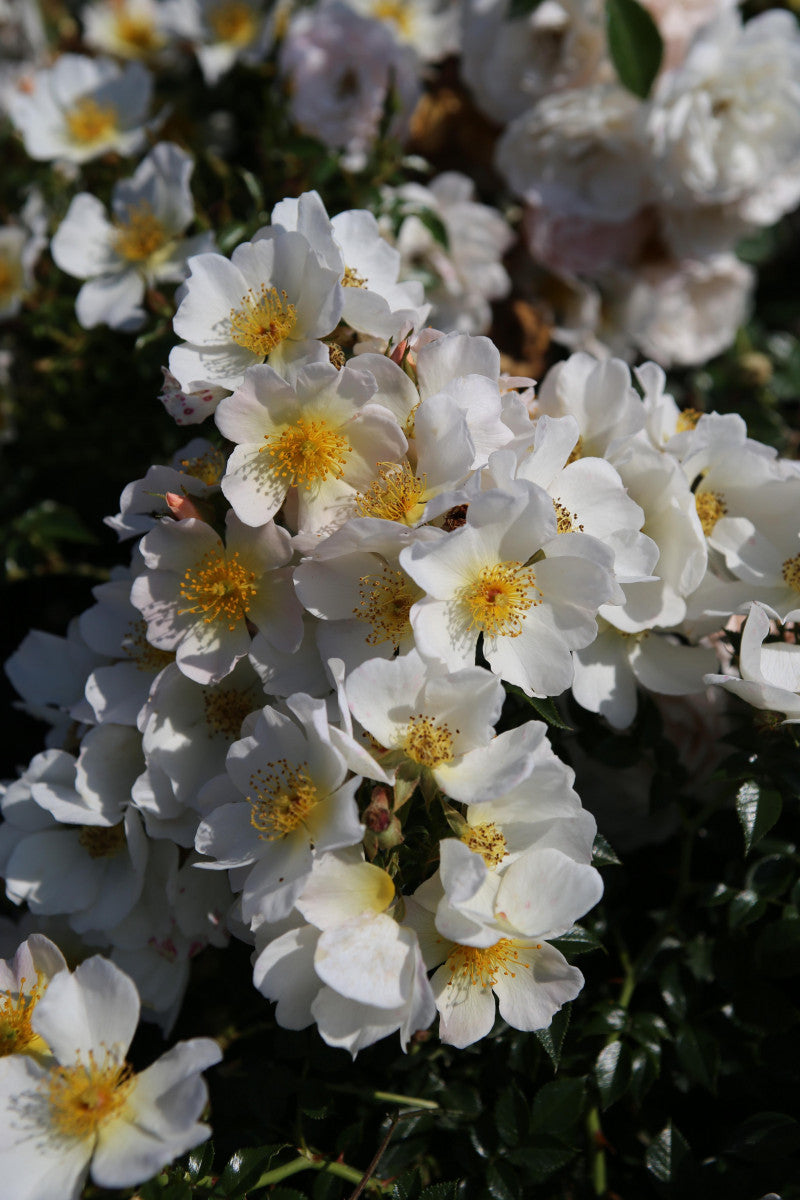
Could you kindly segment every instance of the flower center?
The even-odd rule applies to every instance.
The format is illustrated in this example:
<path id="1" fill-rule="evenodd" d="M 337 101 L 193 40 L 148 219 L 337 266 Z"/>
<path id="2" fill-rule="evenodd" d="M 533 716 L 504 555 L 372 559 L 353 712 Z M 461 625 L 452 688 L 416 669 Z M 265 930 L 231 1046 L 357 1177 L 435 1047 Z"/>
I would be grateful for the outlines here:
<path id="1" fill-rule="evenodd" d="M 427 477 L 417 478 L 409 463 L 398 464 L 381 462 L 379 466 L 379 478 L 371 483 L 366 493 L 359 493 L 356 497 L 356 507 L 359 515 L 384 519 L 412 525 L 420 518 L 425 504 L 421 499 L 427 489 Z"/>
<path id="2" fill-rule="evenodd" d="M 408 36 L 411 30 L 411 21 L 408 6 L 405 0 L 379 0 L 373 6 L 373 14 L 376 19 L 392 22 L 403 35 Z"/>
<path id="3" fill-rule="evenodd" d="M 0 301 L 7 302 L 21 288 L 22 274 L 18 265 L 12 262 L 0 252 Z"/>
<path id="4" fill-rule="evenodd" d="M 251 786 L 255 796 L 247 797 L 252 807 L 250 819 L 260 838 L 271 841 L 287 836 L 303 823 L 319 799 L 318 791 L 307 772 L 308 764 L 304 762 L 297 767 L 290 766 L 285 758 L 276 762 L 266 763 L 266 770 L 260 770 L 251 777 Z"/>
<path id="5" fill-rule="evenodd" d="M 279 476 L 288 479 L 290 486 L 303 486 L 307 489 L 326 480 L 331 476 L 339 478 L 343 477 L 347 456 L 352 450 L 347 438 L 330 427 L 326 421 L 302 418 L 280 434 L 266 435 L 266 444 L 259 451 L 268 453 Z"/>
<path id="6" fill-rule="evenodd" d="M 364 576 L 359 579 L 360 606 L 353 610 L 353 615 L 371 625 L 373 630 L 365 639 L 368 645 L 377 645 L 389 641 L 396 647 L 410 631 L 409 613 L 412 606 L 423 593 L 402 572 L 384 565 L 381 574 Z"/>
<path id="7" fill-rule="evenodd" d="M 695 428 L 703 414 L 702 412 L 693 408 L 686 408 L 679 413 L 676 423 L 676 432 L 684 432 L 689 431 Z"/>
<path id="8" fill-rule="evenodd" d="M 126 843 L 124 824 L 120 822 L 110 827 L 100 826 L 83 826 L 80 831 L 79 842 L 92 859 L 116 857 L 122 850 Z"/>
<path id="9" fill-rule="evenodd" d="M 497 867 L 503 860 L 507 852 L 507 844 L 504 835 L 492 821 L 468 827 L 461 839 L 469 849 L 481 855 L 489 868 Z"/>
<path id="10" fill-rule="evenodd" d="M 252 8 L 241 0 L 228 0 L 214 6 L 208 14 L 208 22 L 214 34 L 220 41 L 227 42 L 240 47 L 248 45 L 254 39 L 256 32 L 256 19 Z"/>
<path id="11" fill-rule="evenodd" d="M 123 9 L 116 18 L 116 33 L 118 41 L 137 54 L 146 54 L 158 48 L 162 43 L 163 39 L 159 34 L 153 21 L 143 14 L 133 14 Z"/>
<path id="12" fill-rule="evenodd" d="M 578 523 L 576 514 L 571 513 L 559 500 L 554 499 L 553 504 L 557 520 L 557 533 L 560 534 L 572 532 L 583 532 L 584 526 Z"/>
<path id="13" fill-rule="evenodd" d="M 148 259 L 164 247 L 168 240 L 167 232 L 146 201 L 141 201 L 128 209 L 127 220 L 115 222 L 115 232 L 112 239 L 113 247 L 122 258 L 130 262 L 141 262 Z"/>
<path id="14" fill-rule="evenodd" d="M 251 288 L 242 299 L 239 309 L 230 309 L 231 336 L 233 341 L 262 358 L 267 356 L 290 335 L 296 323 L 297 316 L 295 306 L 288 302 L 287 292 L 262 284 L 257 293 Z"/>
<path id="15" fill-rule="evenodd" d="M 253 699 L 249 693 L 230 688 L 209 689 L 203 689 L 204 715 L 209 737 L 219 733 L 232 740 L 238 738 L 244 718 L 255 708 Z"/>
<path id="16" fill-rule="evenodd" d="M 435 723 L 431 718 L 422 714 L 418 714 L 411 717 L 407 726 L 403 747 L 406 754 L 414 761 L 424 766 L 432 768 L 451 761 L 453 756 L 453 737 L 447 725 Z"/>
<path id="17" fill-rule="evenodd" d="M 577 461 L 583 457 L 583 445 L 582 438 L 579 436 L 577 441 L 566 461 L 565 466 Z"/>
<path id="18" fill-rule="evenodd" d="M 53 1128 L 62 1136 L 83 1140 L 95 1134 L 101 1125 L 117 1115 L 125 1105 L 133 1078 L 131 1069 L 106 1051 L 104 1061 L 100 1064 L 90 1050 L 88 1064 L 78 1062 L 75 1066 L 55 1068 L 47 1078 L 46 1084 Z"/>
<path id="19" fill-rule="evenodd" d="M 497 982 L 499 975 L 514 978 L 518 968 L 530 969 L 530 964 L 520 961 L 518 950 L 511 939 L 501 939 L 497 944 L 487 948 L 476 948 L 457 944 L 449 954 L 447 962 L 451 975 L 450 984 L 457 982 L 467 982 L 473 986 L 477 985 L 484 989 L 493 987 Z"/>
<path id="20" fill-rule="evenodd" d="M 788 587 L 789 587 L 800 594 L 800 553 L 784 561 L 782 568 L 782 575 L 784 580 Z"/>
<path id="21" fill-rule="evenodd" d="M 200 617 L 206 625 L 218 621 L 225 623 L 231 633 L 246 618 L 251 601 L 257 590 L 255 573 L 244 566 L 239 560 L 239 551 L 234 552 L 228 559 L 223 550 L 209 550 L 194 567 L 186 571 L 180 585 L 180 596 L 189 603 L 187 607 L 178 610 L 179 615 L 190 613 Z"/>
<path id="22" fill-rule="evenodd" d="M 73 107 L 65 112 L 65 120 L 70 137 L 74 142 L 87 145 L 107 139 L 116 131 L 118 124 L 118 113 L 113 105 L 100 105 L 90 97 L 83 97 Z"/>
<path id="23" fill-rule="evenodd" d="M 204 454 L 193 458 L 180 460 L 180 466 L 181 472 L 197 479 L 209 486 L 218 484 L 224 472 L 226 464 L 225 456 L 220 450 L 213 448 Z"/>
<path id="24" fill-rule="evenodd" d="M 726 514 L 727 508 L 721 494 L 709 491 L 695 493 L 695 505 L 705 537 L 710 536 L 720 518 Z"/>
<path id="25" fill-rule="evenodd" d="M 346 266 L 343 277 L 341 282 L 343 287 L 349 287 L 362 288 L 366 287 L 366 279 L 357 274 L 353 268 Z"/>
<path id="26" fill-rule="evenodd" d="M 37 975 L 37 983 L 28 993 L 24 992 L 25 977 L 19 980 L 19 990 L 16 995 L 9 991 L 0 993 L 0 1057 L 46 1048 L 43 1039 L 32 1029 L 31 1020 L 35 1006 L 44 991 L 44 987 Z"/>
<path id="27" fill-rule="evenodd" d="M 469 616 L 469 629 L 476 628 L 490 636 L 519 636 L 528 611 L 541 602 L 541 592 L 537 585 L 534 571 L 515 560 L 482 568 L 476 580 L 462 589 L 460 599 Z"/>
<path id="28" fill-rule="evenodd" d="M 157 674 L 176 659 L 174 652 L 168 651 L 155 647 L 147 641 L 146 634 L 147 625 L 144 618 L 128 623 L 127 631 L 122 641 L 122 649 L 129 659 L 133 661 L 140 670 L 149 673 Z"/>

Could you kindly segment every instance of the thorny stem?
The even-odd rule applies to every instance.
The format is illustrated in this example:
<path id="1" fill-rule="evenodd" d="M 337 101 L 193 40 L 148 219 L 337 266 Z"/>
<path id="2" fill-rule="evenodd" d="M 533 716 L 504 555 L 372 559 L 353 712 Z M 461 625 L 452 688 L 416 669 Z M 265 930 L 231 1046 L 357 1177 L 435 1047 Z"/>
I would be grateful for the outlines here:
<path id="1" fill-rule="evenodd" d="M 398 1115 L 395 1115 L 391 1121 L 385 1134 L 374 1156 L 362 1178 L 349 1198 L 349 1200 L 358 1200 L 358 1197 L 362 1194 L 385 1151 L 393 1134 L 398 1122 Z"/>
<path id="2" fill-rule="evenodd" d="M 289 1162 L 264 1173 L 253 1187 L 252 1191 L 277 1183 L 305 1170 L 323 1171 L 359 1185 L 354 1195 L 359 1195 L 366 1188 L 380 1195 L 388 1194 L 388 1188 L 381 1181 L 371 1178 L 372 1163 L 366 1174 L 359 1170 L 344 1163 L 330 1160 L 307 1151 Z M 386 1146 L 382 1146 L 381 1155 Z"/>

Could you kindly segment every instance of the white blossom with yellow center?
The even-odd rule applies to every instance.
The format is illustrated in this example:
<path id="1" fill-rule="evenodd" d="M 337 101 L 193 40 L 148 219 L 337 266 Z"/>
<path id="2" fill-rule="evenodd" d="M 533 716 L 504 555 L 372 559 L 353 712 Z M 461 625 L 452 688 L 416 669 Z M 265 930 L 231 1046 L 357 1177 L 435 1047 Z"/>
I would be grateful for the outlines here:
<path id="1" fill-rule="evenodd" d="M 51 248 L 56 265 L 73 276 L 86 280 L 78 295 L 75 306 L 79 322 L 88 329 L 102 323 L 124 330 L 136 328 L 144 320 L 143 302 L 147 288 L 185 279 L 188 257 L 214 248 L 213 234 L 205 233 L 189 238 L 183 236 L 195 213 L 189 184 L 193 168 L 192 157 L 172 142 L 158 143 L 129 178 L 116 183 L 112 197 L 112 218 L 108 217 L 102 203 L 90 192 L 74 196 L 66 215 L 53 238 Z"/>
<path id="2" fill-rule="evenodd" d="M 152 76 L 139 62 L 131 62 L 122 67 L 113 59 L 104 57 L 92 58 L 75 54 L 62 54 L 51 67 L 35 72 L 29 88 L 15 92 L 9 106 L 11 119 L 23 138 L 27 153 L 37 161 L 60 160 L 83 163 L 111 151 L 126 155 L 132 155 L 145 144 L 147 118 L 152 92 Z"/>
<path id="3" fill-rule="evenodd" d="M 270 519 L 286 499 L 288 523 L 298 532 L 315 535 L 335 529 L 356 512 L 357 497 L 376 476 L 381 461 L 402 459 L 408 444 L 394 417 L 383 407 L 369 402 L 376 388 L 372 376 L 357 365 L 346 364 L 340 371 L 326 361 L 312 363 L 295 373 L 291 384 L 266 365 L 252 368 L 237 391 L 219 404 L 214 418 L 225 436 L 238 444 L 229 459 L 221 488 L 241 520 L 254 527 Z"/>
<path id="4" fill-rule="evenodd" d="M 0 1148 L 5 1186 L 10 1194 L 32 1200 L 52 1200 L 56 1178 L 60 1198 L 77 1200 L 89 1175 L 95 1185 L 105 1188 L 127 1188 L 145 1181 L 174 1159 L 207 1138 L 210 1130 L 197 1122 L 208 1096 L 199 1072 L 221 1060 L 218 1044 L 203 1037 L 180 1043 L 137 1076 L 124 1060 L 138 1023 L 140 1004 L 136 989 L 130 978 L 108 961 L 97 956 L 84 961 L 73 974 L 61 969 L 51 980 L 31 1019 L 34 1032 L 50 1047 L 55 1062 L 46 1068 L 24 1053 L 7 1058 L 0 1076 Z"/>
<path id="5" fill-rule="evenodd" d="M 556 517 L 551 497 L 540 487 L 517 479 L 503 489 L 484 492 L 469 504 L 464 524 L 433 545 L 416 544 L 401 552 L 400 565 L 427 594 L 411 609 L 411 621 L 419 651 L 426 657 L 443 659 L 451 671 L 474 662 L 478 638 L 493 673 L 531 694 L 558 695 L 572 680 L 571 651 L 592 641 L 596 634 L 596 614 L 602 603 L 619 601 L 621 595 L 612 575 L 613 552 L 596 539 L 581 533 L 556 534 Z"/>
<path id="6" fill-rule="evenodd" d="M 269 706 L 262 709 L 250 734 L 232 745 L 227 758 L 227 772 L 236 790 L 236 799 L 212 811 L 201 823 L 196 838 L 196 850 L 214 859 L 213 868 L 250 867 L 243 880 L 242 909 L 244 920 L 278 921 L 289 913 L 305 885 L 316 857 L 322 851 L 357 845 L 365 834 L 354 798 L 361 777 L 349 777 L 346 749 L 351 742 L 360 761 L 365 762 L 363 750 L 343 731 L 329 726 L 324 702 L 299 693 L 287 699 L 288 716 Z"/>
<path id="7" fill-rule="evenodd" d="M 354 718 L 388 754 L 388 762 L 404 761 L 418 774 L 428 773 L 444 793 L 457 800 L 468 802 L 484 800 L 509 789 L 528 772 L 530 757 L 542 734 L 528 725 L 514 730 L 512 735 L 494 735 L 494 726 L 499 718 L 504 695 L 501 683 L 493 674 L 476 665 L 449 673 L 441 662 L 427 662 L 414 650 L 393 660 L 373 659 L 363 663 L 351 672 L 345 684 L 347 702 Z"/>

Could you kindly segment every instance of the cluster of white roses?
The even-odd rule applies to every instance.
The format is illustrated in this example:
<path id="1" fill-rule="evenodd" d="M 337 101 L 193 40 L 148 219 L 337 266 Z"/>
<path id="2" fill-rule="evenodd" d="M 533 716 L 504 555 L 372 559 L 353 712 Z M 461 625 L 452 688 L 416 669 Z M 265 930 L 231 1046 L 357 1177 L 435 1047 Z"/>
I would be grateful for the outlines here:
<path id="1" fill-rule="evenodd" d="M 773 223 L 798 204 L 800 192 L 800 31 L 792 13 L 772 9 L 744 23 L 731 0 L 644 0 L 659 27 L 665 46 L 664 64 L 649 100 L 641 101 L 619 84 L 608 54 L 604 5 L 596 0 L 547 0 L 525 16 L 512 16 L 510 0 L 466 0 L 461 72 L 481 110 L 505 126 L 496 150 L 496 165 L 513 192 L 524 201 L 523 231 L 532 255 L 569 287 L 570 301 L 560 303 L 561 338 L 569 345 L 587 349 L 603 346 L 626 356 L 639 352 L 665 365 L 699 363 L 726 348 L 747 313 L 754 280 L 752 271 L 735 257 L 734 244 L 743 235 Z"/>
<path id="2" fill-rule="evenodd" d="M 582 976 L 552 944 L 598 901 L 603 886 L 591 862 L 595 824 L 573 789 L 573 772 L 552 752 L 542 721 L 499 730 L 508 686 L 534 699 L 565 693 L 618 729 L 634 720 L 638 686 L 674 696 L 701 691 L 718 658 L 702 640 L 752 600 L 782 623 L 800 613 L 800 474 L 748 435 L 740 417 L 678 411 L 660 369 L 576 354 L 550 371 L 535 395 L 531 379 L 503 377 L 497 348 L 485 338 L 430 329 L 421 286 L 398 282 L 398 257 L 366 210 L 330 216 L 314 192 L 277 204 L 270 223 L 226 257 L 209 251 L 189 258 L 162 400 L 180 425 L 214 417 L 221 439 L 198 439 L 127 487 L 111 524 L 121 539 L 137 537 L 129 567 L 117 571 L 65 639 L 32 633 L 7 666 L 27 705 L 54 721 L 49 745 L 2 795 L 0 866 L 8 897 L 101 947 L 136 980 L 143 999 L 166 1026 L 178 1010 L 193 954 L 234 934 L 255 946 L 254 981 L 289 1029 L 316 1023 L 325 1041 L 353 1052 L 397 1030 L 403 1045 L 439 1013 L 442 1040 L 464 1047 L 490 1032 L 496 1012 L 518 1029 L 539 1029 L 582 988 Z M 787 670 L 769 645 L 759 667 L 765 679 Z"/>
<path id="3" fill-rule="evenodd" d="M 33 934 L 19 946 L 11 960 L 0 960 L 0 1146 L 4 1189 L 17 1200 L 77 1200 L 90 1171 L 93 1183 L 105 1188 L 131 1187 L 152 1177 L 169 1161 L 207 1139 L 210 1130 L 198 1121 L 208 1096 L 200 1072 L 221 1060 L 218 1045 L 206 1037 L 180 1042 L 142 1073 L 136 1074 L 125 1059 L 139 1020 L 140 1001 L 132 980 L 99 955 L 86 960 L 72 974 L 57 946 L 42 934 Z"/>

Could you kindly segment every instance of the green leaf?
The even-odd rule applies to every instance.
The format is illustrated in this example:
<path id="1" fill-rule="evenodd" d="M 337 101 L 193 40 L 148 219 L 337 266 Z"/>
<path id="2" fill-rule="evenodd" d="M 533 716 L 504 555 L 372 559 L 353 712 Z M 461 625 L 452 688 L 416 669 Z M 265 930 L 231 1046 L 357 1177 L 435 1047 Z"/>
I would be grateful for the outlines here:
<path id="1" fill-rule="evenodd" d="M 282 1186 L 278 1186 L 269 1191 L 270 1200 L 307 1200 L 306 1194 L 292 1188 Z"/>
<path id="2" fill-rule="evenodd" d="M 565 1077 L 548 1083 L 539 1089 L 536 1095 L 531 1115 L 531 1130 L 535 1133 L 554 1133 L 569 1130 L 580 1120 L 585 1096 L 585 1080 Z"/>
<path id="3" fill-rule="evenodd" d="M 782 809 L 782 801 L 779 793 L 771 790 L 762 790 L 757 782 L 750 780 L 742 784 L 736 793 L 736 810 L 743 831 L 746 855 L 774 825 L 780 817 Z"/>
<path id="4" fill-rule="evenodd" d="M 645 1156 L 646 1167 L 659 1182 L 670 1184 L 676 1182 L 678 1178 L 687 1168 L 691 1159 L 691 1150 L 684 1137 L 670 1120 L 658 1136 L 650 1143 Z"/>
<path id="5" fill-rule="evenodd" d="M 565 1036 L 570 1023 L 571 1005 L 566 1003 L 555 1015 L 549 1027 L 533 1031 L 535 1036 L 553 1063 L 554 1071 L 558 1071 Z"/>
<path id="6" fill-rule="evenodd" d="M 214 1145 L 212 1139 L 208 1140 L 191 1152 L 188 1157 L 186 1169 L 192 1183 L 196 1183 L 210 1174 L 213 1166 L 214 1154 Z"/>
<path id="7" fill-rule="evenodd" d="M 570 959 L 581 954 L 604 948 L 602 944 L 592 932 L 575 924 L 571 929 L 557 938 L 550 940 L 550 944 Z"/>
<path id="8" fill-rule="evenodd" d="M 525 1140 L 528 1134 L 530 1122 L 528 1106 L 525 1098 L 519 1089 L 513 1084 L 509 1084 L 501 1093 L 497 1101 L 494 1114 L 496 1127 L 501 1140 L 510 1146 L 516 1146 Z"/>
<path id="9" fill-rule="evenodd" d="M 619 1040 L 607 1045 L 602 1049 L 595 1063 L 595 1077 L 601 1099 L 601 1106 L 604 1111 L 618 1100 L 627 1089 L 631 1079 L 632 1061 L 630 1050 L 626 1044 Z"/>
<path id="10" fill-rule="evenodd" d="M 675 1038 L 676 1053 L 681 1066 L 692 1081 L 697 1083 L 713 1093 L 716 1087 L 716 1077 L 719 1059 L 719 1050 L 716 1040 L 703 1030 L 696 1030 L 692 1025 L 684 1025 Z"/>
<path id="11" fill-rule="evenodd" d="M 273 1160 L 287 1145 L 279 1144 L 252 1148 L 244 1148 L 235 1152 L 226 1165 L 217 1184 L 217 1194 L 227 1198 L 243 1197 L 256 1184 L 261 1175 L 269 1169 Z"/>
<path id="12" fill-rule="evenodd" d="M 459 1186 L 458 1181 L 451 1181 L 447 1182 L 441 1182 L 425 1188 L 418 1200 L 457 1200 Z"/>
<path id="13" fill-rule="evenodd" d="M 394 1181 L 392 1188 L 392 1200 L 419 1200 L 421 1185 L 418 1169 L 414 1168 L 404 1174 Z"/>
<path id="14" fill-rule="evenodd" d="M 778 1112 L 760 1112 L 746 1119 L 734 1132 L 726 1152 L 751 1162 L 770 1162 L 777 1158 L 785 1157 L 794 1153 L 800 1146 L 800 1124 L 794 1119 L 786 1114 Z"/>
<path id="15" fill-rule="evenodd" d="M 610 54 L 619 79 L 626 88 L 641 99 L 646 99 L 660 68 L 663 56 L 663 44 L 657 25 L 648 11 L 635 0 L 606 0 L 606 27 Z"/>
<path id="16" fill-rule="evenodd" d="M 502 1159 L 490 1164 L 487 1170 L 486 1177 L 487 1189 L 493 1200 L 520 1200 L 521 1190 L 518 1174 L 510 1164 Z"/>
<path id="17" fill-rule="evenodd" d="M 543 1182 L 573 1159 L 577 1153 L 574 1148 L 560 1143 L 555 1139 L 544 1139 L 541 1143 L 512 1151 L 508 1156 L 509 1161 L 523 1170 L 526 1184 L 531 1184 Z"/>
<path id="18" fill-rule="evenodd" d="M 572 727 L 563 721 L 552 699 L 548 697 L 536 697 L 528 696 L 521 688 L 511 684 L 504 684 L 506 693 L 515 697 L 524 704 L 534 709 L 539 716 L 551 726 L 567 731 L 571 731 Z"/>
<path id="19" fill-rule="evenodd" d="M 621 861 L 606 839 L 599 833 L 595 837 L 592 855 L 592 864 L 597 867 L 602 866 L 621 865 Z"/>

